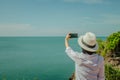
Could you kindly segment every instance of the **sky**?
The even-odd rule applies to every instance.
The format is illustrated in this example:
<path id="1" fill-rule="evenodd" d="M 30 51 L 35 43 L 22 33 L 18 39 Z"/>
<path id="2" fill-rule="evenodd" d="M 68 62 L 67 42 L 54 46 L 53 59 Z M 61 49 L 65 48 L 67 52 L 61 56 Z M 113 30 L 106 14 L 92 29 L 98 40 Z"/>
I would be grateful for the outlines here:
<path id="1" fill-rule="evenodd" d="M 77 33 L 81 35 L 87 32 L 92 32 L 96 34 L 98 36 L 107 36 L 114 32 L 120 31 L 120 4 L 120 0 L 0 0 L 0 36 L 64 36 L 68 33 Z"/>

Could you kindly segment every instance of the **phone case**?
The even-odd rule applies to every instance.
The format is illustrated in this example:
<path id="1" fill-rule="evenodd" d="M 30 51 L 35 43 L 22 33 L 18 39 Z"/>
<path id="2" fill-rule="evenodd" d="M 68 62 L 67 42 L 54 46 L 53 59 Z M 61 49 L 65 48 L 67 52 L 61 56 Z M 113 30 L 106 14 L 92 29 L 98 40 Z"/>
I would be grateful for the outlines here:
<path id="1" fill-rule="evenodd" d="M 70 38 L 78 38 L 78 34 L 76 33 L 70 33 Z"/>

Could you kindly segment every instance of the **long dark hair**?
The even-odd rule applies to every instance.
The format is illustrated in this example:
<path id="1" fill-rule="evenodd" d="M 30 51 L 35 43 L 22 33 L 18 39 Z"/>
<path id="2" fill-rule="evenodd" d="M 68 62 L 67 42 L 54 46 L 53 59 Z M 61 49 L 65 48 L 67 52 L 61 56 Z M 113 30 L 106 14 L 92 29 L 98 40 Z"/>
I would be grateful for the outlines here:
<path id="1" fill-rule="evenodd" d="M 91 55 L 97 53 L 95 52 L 91 52 L 86 50 L 82 48 L 82 52 L 85 54 L 87 54 Z"/>

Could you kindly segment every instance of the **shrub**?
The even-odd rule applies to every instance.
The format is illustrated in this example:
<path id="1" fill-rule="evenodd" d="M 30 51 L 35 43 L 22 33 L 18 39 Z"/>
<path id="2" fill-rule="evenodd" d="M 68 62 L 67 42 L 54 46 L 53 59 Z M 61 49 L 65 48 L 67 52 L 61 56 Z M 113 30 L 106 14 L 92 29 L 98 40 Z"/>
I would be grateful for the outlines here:
<path id="1" fill-rule="evenodd" d="M 106 76 L 105 80 L 120 80 L 120 69 L 116 69 L 114 68 L 110 65 L 107 65 L 106 63 L 105 68 L 105 78 Z"/>

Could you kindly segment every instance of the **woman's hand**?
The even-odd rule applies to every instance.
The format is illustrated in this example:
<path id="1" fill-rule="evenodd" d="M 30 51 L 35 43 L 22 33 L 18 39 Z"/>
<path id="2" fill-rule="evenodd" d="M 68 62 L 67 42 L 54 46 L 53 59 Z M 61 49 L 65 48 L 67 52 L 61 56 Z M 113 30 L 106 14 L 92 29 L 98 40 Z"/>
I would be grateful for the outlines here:
<path id="1" fill-rule="evenodd" d="M 65 40 L 69 40 L 70 39 L 70 35 L 68 34 L 67 33 Z"/>
<path id="2" fill-rule="evenodd" d="M 69 45 L 68 40 L 70 39 L 70 35 L 68 33 L 65 38 L 65 46 L 66 48 L 70 46 Z"/>

